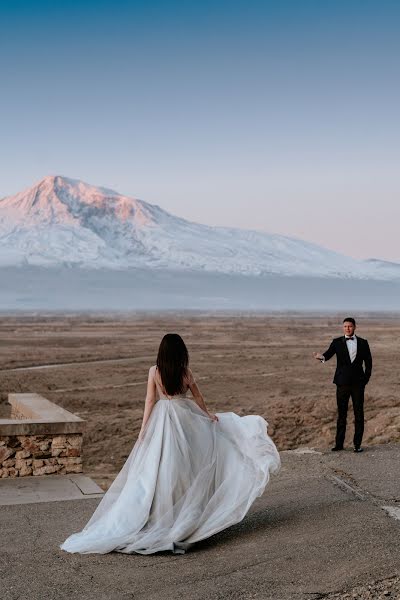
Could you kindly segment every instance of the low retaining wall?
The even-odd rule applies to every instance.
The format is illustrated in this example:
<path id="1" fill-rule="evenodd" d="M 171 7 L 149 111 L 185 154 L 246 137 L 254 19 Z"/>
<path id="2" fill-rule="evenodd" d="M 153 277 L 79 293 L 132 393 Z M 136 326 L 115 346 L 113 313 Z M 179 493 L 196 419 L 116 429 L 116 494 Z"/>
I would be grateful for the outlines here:
<path id="1" fill-rule="evenodd" d="M 34 476 L 55 474 L 78 473 L 82 472 L 82 451 L 83 433 L 87 422 L 37 394 L 10 394 L 8 400 L 11 406 L 11 419 L 0 419 L 0 478 L 13 477 Z"/>

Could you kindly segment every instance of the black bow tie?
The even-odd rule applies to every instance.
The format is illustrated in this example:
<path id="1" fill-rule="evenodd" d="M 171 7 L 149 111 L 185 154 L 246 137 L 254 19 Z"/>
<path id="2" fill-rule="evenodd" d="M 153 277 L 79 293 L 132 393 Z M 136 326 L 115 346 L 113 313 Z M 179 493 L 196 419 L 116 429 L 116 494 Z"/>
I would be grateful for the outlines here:
<path id="1" fill-rule="evenodd" d="M 346 337 L 346 341 L 353 340 L 354 340 L 354 337 Z"/>

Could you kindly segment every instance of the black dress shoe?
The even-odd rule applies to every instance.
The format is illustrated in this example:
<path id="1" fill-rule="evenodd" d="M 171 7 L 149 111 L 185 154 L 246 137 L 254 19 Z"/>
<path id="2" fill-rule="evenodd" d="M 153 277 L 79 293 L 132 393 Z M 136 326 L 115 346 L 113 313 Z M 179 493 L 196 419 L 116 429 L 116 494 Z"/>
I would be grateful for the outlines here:
<path id="1" fill-rule="evenodd" d="M 345 448 L 341 447 L 335 446 L 331 448 L 331 451 L 341 451 Z"/>
<path id="2" fill-rule="evenodd" d="M 354 450 L 354 452 L 358 453 L 363 452 L 363 448 L 359 447 L 355 447 Z"/>

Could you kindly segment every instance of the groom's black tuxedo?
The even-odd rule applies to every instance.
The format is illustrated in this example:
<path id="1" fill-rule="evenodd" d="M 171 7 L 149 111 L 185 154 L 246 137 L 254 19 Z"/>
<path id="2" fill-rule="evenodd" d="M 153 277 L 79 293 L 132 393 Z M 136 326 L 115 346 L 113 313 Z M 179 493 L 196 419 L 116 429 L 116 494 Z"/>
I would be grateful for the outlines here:
<path id="1" fill-rule="evenodd" d="M 357 353 L 352 363 L 347 343 L 345 335 L 333 340 L 329 348 L 323 355 L 326 361 L 336 354 L 337 360 L 337 365 L 333 382 L 337 387 L 337 404 L 338 410 L 336 440 L 336 448 L 343 448 L 345 438 L 348 404 L 350 397 L 352 398 L 355 428 L 354 435 L 354 447 L 358 449 L 361 445 L 364 428 L 364 414 L 363 410 L 364 400 L 364 389 L 371 376 L 372 368 L 372 359 L 368 341 L 357 336 Z M 365 364 L 365 371 L 362 365 Z"/>
<path id="2" fill-rule="evenodd" d="M 326 361 L 333 357 L 336 353 L 337 361 L 337 365 L 333 382 L 338 385 L 366 385 L 371 377 L 372 365 L 372 359 L 368 341 L 358 336 L 357 337 L 357 354 L 352 364 L 345 336 L 341 336 L 333 340 L 329 348 L 323 355 Z M 362 364 L 365 363 L 365 372 Z"/>

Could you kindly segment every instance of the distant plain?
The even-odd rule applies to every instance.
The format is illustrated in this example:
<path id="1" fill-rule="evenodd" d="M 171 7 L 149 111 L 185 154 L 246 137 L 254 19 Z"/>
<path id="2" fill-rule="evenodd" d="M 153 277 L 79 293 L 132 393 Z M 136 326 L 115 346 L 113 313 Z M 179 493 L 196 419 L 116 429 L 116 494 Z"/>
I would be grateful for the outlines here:
<path id="1" fill-rule="evenodd" d="M 332 383 L 335 359 L 323 366 L 312 358 L 312 351 L 325 351 L 333 337 L 341 334 L 341 315 L 275 314 L 243 314 L 176 313 L 124 315 L 96 314 L 0 315 L 0 418 L 9 416 L 8 392 L 37 392 L 87 420 L 87 431 L 84 438 L 84 470 L 106 489 L 126 459 L 136 440 L 141 425 L 148 370 L 155 360 L 159 343 L 164 333 L 173 331 L 182 334 L 189 349 L 192 369 L 210 409 L 217 412 L 233 411 L 241 415 L 260 414 L 268 421 L 270 433 L 280 450 L 307 446 L 322 450 L 329 448 L 334 438 L 336 409 L 335 387 Z M 387 313 L 360 315 L 358 333 L 369 340 L 374 360 L 373 378 L 367 388 L 365 406 L 366 422 L 365 445 L 400 442 L 400 386 L 396 358 L 400 333 L 400 315 Z M 353 430 L 351 408 L 346 443 L 350 448 Z M 26 368 L 52 364 L 50 368 Z"/>

